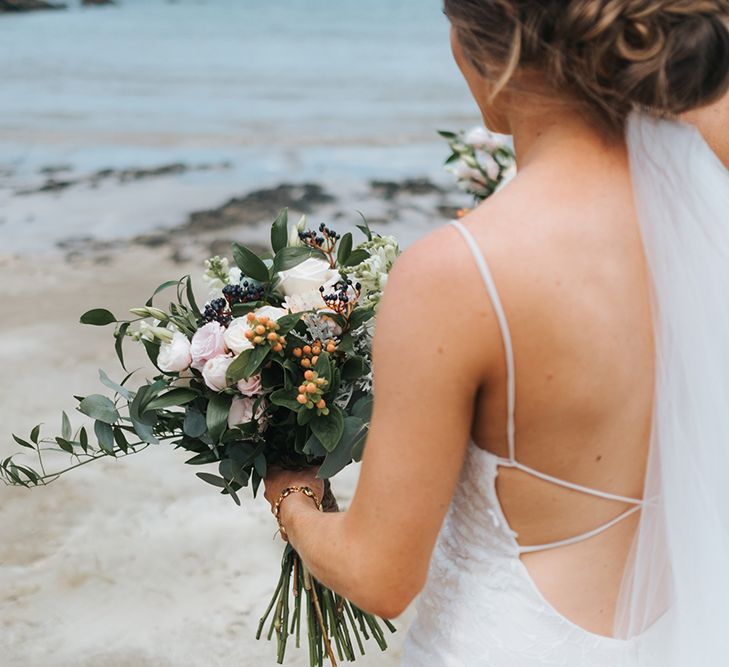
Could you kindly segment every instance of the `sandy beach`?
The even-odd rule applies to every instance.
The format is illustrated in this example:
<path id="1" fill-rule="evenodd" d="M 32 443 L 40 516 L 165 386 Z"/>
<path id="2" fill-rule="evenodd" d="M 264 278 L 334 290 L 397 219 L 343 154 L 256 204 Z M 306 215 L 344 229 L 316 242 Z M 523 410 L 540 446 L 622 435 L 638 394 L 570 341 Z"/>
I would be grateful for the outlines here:
<path id="1" fill-rule="evenodd" d="M 220 667 L 274 664 L 274 646 L 254 639 L 257 623 L 275 583 L 282 542 L 274 539 L 275 525 L 264 500 L 247 497 L 241 509 L 193 476 L 197 469 L 184 465 L 184 454 L 162 445 L 125 459 L 94 462 L 43 488 L 29 490 L 0 486 L 0 663 L 5 667 Z M 255 246 L 265 243 L 271 214 L 285 197 L 318 221 L 340 218 L 336 229 L 349 230 L 358 220 L 357 214 L 346 215 L 338 197 L 326 198 L 315 188 L 284 186 L 227 200 L 216 209 L 192 214 L 167 235 L 144 235 L 128 241 L 61 246 L 57 254 L 36 258 L 26 255 L 0 256 L 0 299 L 4 314 L 0 334 L 0 370 L 2 383 L 0 457 L 21 449 L 10 438 L 11 431 L 25 436 L 37 422 L 46 422 L 49 435 L 60 430 L 60 410 L 67 410 L 75 427 L 83 422 L 72 395 L 105 391 L 97 380 L 100 367 L 119 380 L 123 374 L 113 354 L 111 330 L 78 325 L 79 314 L 102 304 L 118 314 L 143 303 L 157 283 L 189 273 L 195 277 L 198 294 L 206 294 L 199 280 L 202 262 L 212 250 L 224 251 L 228 240 L 236 239 Z M 370 197 L 358 207 L 372 212 L 376 229 L 402 238 L 405 245 L 444 221 L 449 202 L 458 201 L 432 183 L 411 180 L 398 183 L 362 184 Z M 374 644 L 360 665 L 398 665 L 399 648 L 412 615 L 411 609 L 397 623 L 400 632 L 391 637 L 391 650 L 383 656 Z M 345 507 L 356 484 L 357 471 L 353 466 L 334 482 L 335 491 Z M 128 340 L 128 368 L 148 368 L 144 355 Z M 293 649 L 286 664 L 308 665 L 306 651 Z"/>

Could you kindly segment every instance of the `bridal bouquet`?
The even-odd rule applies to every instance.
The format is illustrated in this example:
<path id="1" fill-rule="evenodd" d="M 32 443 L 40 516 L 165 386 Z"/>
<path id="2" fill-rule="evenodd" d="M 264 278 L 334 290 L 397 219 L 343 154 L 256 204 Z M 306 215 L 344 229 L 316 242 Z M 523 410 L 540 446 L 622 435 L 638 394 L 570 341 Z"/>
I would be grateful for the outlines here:
<path id="1" fill-rule="evenodd" d="M 469 131 L 456 133 L 447 131 L 440 131 L 439 134 L 446 139 L 452 152 L 446 163 L 454 174 L 461 189 L 473 196 L 477 204 L 489 197 L 513 177 L 516 172 L 515 154 L 506 136 L 492 133 L 481 127 L 476 127 Z"/>
<path id="2" fill-rule="evenodd" d="M 132 309 L 133 320 L 121 320 L 104 308 L 87 311 L 80 322 L 97 326 L 114 325 L 115 351 L 124 369 L 124 342 L 129 338 L 143 345 L 156 373 L 134 390 L 128 373 L 119 383 L 100 370 L 100 381 L 113 392 L 112 398 L 101 394 L 76 397 L 79 411 L 93 420 L 93 427 L 73 429 L 67 413 L 62 414 L 60 436 L 41 438 L 41 425 L 34 427 L 27 439 L 13 436 L 17 444 L 36 453 L 38 469 L 10 457 L 0 462 L 0 476 L 7 483 L 29 487 L 47 484 L 70 470 L 103 457 L 124 457 L 165 441 L 193 455 L 185 462 L 194 466 L 215 464 L 216 472 L 197 472 L 197 476 L 240 505 L 239 490 L 250 486 L 254 497 L 270 465 L 292 468 L 320 465 L 319 476 L 328 480 L 363 454 L 372 402 L 371 343 L 376 309 L 390 269 L 399 251 L 396 239 L 373 234 L 366 223 L 358 226 L 367 238 L 355 248 L 352 233 L 341 235 L 321 224 L 316 230 L 305 230 L 305 218 L 289 231 L 286 210 L 273 223 L 271 234 L 272 252 L 262 257 L 240 244 L 232 244 L 235 267 L 217 256 L 206 262 L 205 279 L 212 291 L 206 303 L 199 308 L 189 276 L 160 285 L 143 307 Z M 297 554 L 288 544 L 283 554 L 282 571 L 270 604 L 260 621 L 257 635 L 278 636 L 277 661 L 283 663 L 288 638 L 293 634 L 299 647 L 303 606 L 311 666 L 322 665 L 326 656 L 335 665 L 334 646 L 340 660 L 355 661 L 355 647 L 364 655 L 364 641 L 372 636 L 383 651 L 387 647 L 380 621 L 314 580 Z M 48 451 L 70 455 L 73 464 L 59 470 L 46 470 Z M 174 288 L 176 297 L 164 309 L 153 304 L 159 293 Z M 326 511 L 338 511 L 327 480 L 323 506 Z"/>

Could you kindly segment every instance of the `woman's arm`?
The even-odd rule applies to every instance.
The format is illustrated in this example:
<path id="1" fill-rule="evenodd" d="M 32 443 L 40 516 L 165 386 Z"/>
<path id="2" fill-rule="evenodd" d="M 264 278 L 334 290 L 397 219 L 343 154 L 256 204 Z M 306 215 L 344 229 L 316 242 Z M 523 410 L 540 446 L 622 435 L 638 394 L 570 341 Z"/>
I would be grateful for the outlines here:
<path id="1" fill-rule="evenodd" d="M 374 344 L 375 396 L 374 411 L 357 489 L 349 510 L 336 514 L 319 513 L 310 499 L 297 493 L 283 500 L 280 517 L 291 542 L 317 579 L 369 612 L 389 618 L 399 615 L 422 588 L 436 538 L 455 488 L 469 436 L 474 400 L 489 359 L 489 347 L 476 331 L 483 331 L 484 321 L 492 318 L 485 293 L 481 304 L 467 304 L 463 294 L 473 294 L 473 286 L 465 285 L 465 278 L 448 274 L 470 259 L 454 229 L 442 229 L 410 249 L 397 260 L 379 310 Z M 291 484 L 316 484 L 313 473 L 273 472 L 266 480 L 266 497 L 273 503 L 282 489 Z M 455 271 L 472 277 L 474 272 Z"/>

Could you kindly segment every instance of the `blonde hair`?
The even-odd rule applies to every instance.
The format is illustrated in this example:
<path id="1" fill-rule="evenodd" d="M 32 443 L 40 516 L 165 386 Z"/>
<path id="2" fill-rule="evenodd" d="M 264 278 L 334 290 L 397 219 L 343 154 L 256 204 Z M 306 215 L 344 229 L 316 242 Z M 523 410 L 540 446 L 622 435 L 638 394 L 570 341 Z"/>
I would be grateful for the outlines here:
<path id="1" fill-rule="evenodd" d="M 481 73 L 494 81 L 493 96 L 514 83 L 521 71 L 539 72 L 554 91 L 568 94 L 593 112 L 602 121 L 613 129 L 621 129 L 630 110 L 641 108 L 660 116 L 677 115 L 717 100 L 729 89 L 729 0 L 445 0 L 445 12 L 452 24 L 464 53 Z"/>

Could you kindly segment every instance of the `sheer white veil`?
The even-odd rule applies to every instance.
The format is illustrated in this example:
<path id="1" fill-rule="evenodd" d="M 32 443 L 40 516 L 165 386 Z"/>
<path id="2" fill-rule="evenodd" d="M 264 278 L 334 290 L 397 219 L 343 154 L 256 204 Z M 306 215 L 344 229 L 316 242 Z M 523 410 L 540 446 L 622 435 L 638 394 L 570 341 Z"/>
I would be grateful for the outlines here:
<path id="1" fill-rule="evenodd" d="M 656 385 L 650 453 L 645 488 L 646 501 L 623 583 L 616 622 L 618 637 L 635 637 L 641 665 L 660 667 L 711 667 L 729 664 L 729 173 L 694 127 L 677 121 L 658 120 L 636 111 L 629 120 L 627 134 L 636 203 L 644 247 L 651 278 L 656 349 Z M 656 642 L 662 646 L 661 656 L 656 654 Z M 640 649 L 652 637 L 652 647 Z"/>

